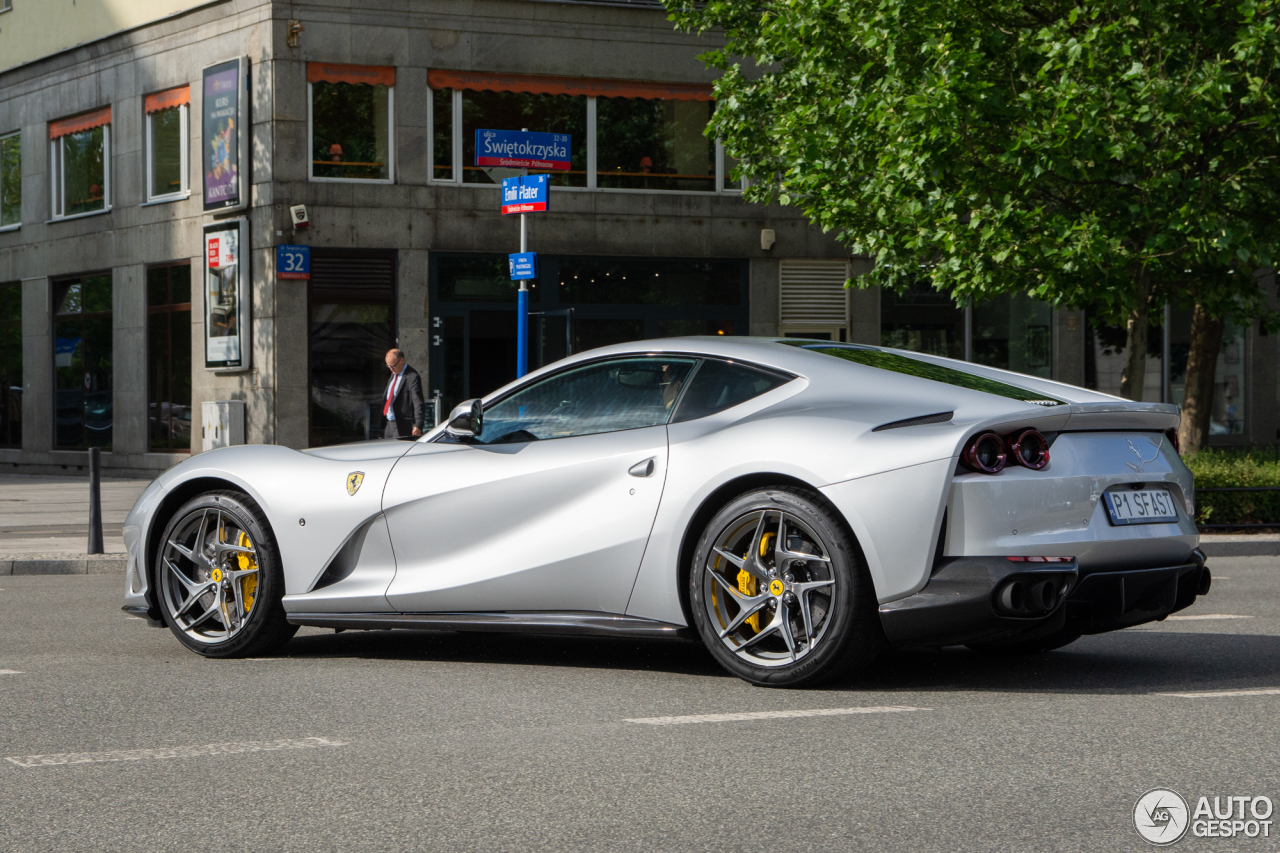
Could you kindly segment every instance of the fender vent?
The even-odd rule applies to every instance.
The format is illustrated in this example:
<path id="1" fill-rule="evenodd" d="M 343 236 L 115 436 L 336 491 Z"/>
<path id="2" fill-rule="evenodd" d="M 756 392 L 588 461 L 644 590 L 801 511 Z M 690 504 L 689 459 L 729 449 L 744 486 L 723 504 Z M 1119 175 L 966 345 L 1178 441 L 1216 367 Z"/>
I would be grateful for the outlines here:
<path id="1" fill-rule="evenodd" d="M 891 422 L 874 427 L 871 432 L 921 425 L 947 422 L 952 419 L 954 412 L 948 411 Z"/>

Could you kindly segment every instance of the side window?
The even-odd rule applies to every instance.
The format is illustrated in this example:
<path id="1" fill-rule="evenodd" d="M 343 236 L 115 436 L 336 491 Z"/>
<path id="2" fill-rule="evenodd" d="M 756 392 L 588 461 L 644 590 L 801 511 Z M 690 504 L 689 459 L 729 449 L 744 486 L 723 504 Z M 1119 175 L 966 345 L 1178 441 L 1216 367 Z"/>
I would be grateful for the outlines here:
<path id="1" fill-rule="evenodd" d="M 708 416 L 737 405 L 787 383 L 790 379 L 786 377 L 738 364 L 709 359 L 704 362 L 692 379 L 689 388 L 671 422 L 676 423 L 688 421 Z"/>
<path id="2" fill-rule="evenodd" d="M 586 435 L 666 424 L 684 383 L 697 360 L 689 358 L 658 358 L 646 357 L 610 360 L 569 370 L 547 378 L 515 393 L 486 410 L 481 442 L 487 444 L 517 442 Z"/>

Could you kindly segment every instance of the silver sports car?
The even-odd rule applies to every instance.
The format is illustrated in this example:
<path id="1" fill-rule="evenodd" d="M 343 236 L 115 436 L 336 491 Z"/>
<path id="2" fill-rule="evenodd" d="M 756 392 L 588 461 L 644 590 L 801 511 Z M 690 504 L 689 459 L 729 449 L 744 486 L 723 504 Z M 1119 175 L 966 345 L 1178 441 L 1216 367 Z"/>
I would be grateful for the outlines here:
<path id="1" fill-rule="evenodd" d="M 1193 521 L 1193 483 L 1175 447 L 1179 410 L 1173 405 L 1131 402 L 1032 377 L 926 355 L 828 341 L 723 337 L 653 340 L 601 348 L 565 359 L 453 411 L 444 424 L 412 443 L 385 440 L 300 451 L 277 446 L 237 446 L 198 455 L 162 474 L 140 497 L 123 528 L 129 555 L 125 611 L 167 626 L 184 646 L 211 658 L 262 654 L 286 642 L 300 626 L 550 632 L 642 637 L 698 637 L 727 670 L 753 683 L 796 687 L 855 672 L 888 645 L 965 645 L 994 654 L 1051 650 L 1082 636 L 1157 620 L 1191 605 L 1211 584 Z"/>

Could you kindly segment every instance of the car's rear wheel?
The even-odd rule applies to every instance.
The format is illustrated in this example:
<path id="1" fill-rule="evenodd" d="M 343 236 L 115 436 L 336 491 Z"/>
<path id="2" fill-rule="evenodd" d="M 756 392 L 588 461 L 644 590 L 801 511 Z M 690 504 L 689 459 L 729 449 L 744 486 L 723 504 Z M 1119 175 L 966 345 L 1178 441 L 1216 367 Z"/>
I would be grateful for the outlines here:
<path id="1" fill-rule="evenodd" d="M 810 686 L 851 673 L 871 663 L 884 646 L 871 581 L 848 531 L 827 504 L 815 492 L 782 487 L 753 490 L 731 501 L 711 519 L 697 545 L 690 573 L 690 600 L 697 629 L 713 656 L 730 672 L 756 685 L 795 687 Z"/>
<path id="2" fill-rule="evenodd" d="M 232 491 L 213 491 L 198 496 L 180 508 L 167 525 L 157 554 L 156 573 L 163 616 L 174 635 L 188 648 L 208 657 L 232 657 L 265 653 L 285 643 L 298 629 L 286 621 L 282 603 L 284 583 L 279 554 L 270 526 L 256 505 L 244 494 Z"/>

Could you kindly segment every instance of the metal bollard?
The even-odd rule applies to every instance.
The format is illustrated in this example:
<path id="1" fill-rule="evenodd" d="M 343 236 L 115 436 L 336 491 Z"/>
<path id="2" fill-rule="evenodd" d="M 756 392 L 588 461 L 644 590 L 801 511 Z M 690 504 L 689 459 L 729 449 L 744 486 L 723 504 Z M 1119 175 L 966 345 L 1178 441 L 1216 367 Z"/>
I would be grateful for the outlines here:
<path id="1" fill-rule="evenodd" d="M 89 451 L 90 496 L 89 507 L 89 530 L 87 554 L 92 555 L 104 554 L 101 508 L 100 487 L 100 448 L 92 447 Z"/>

